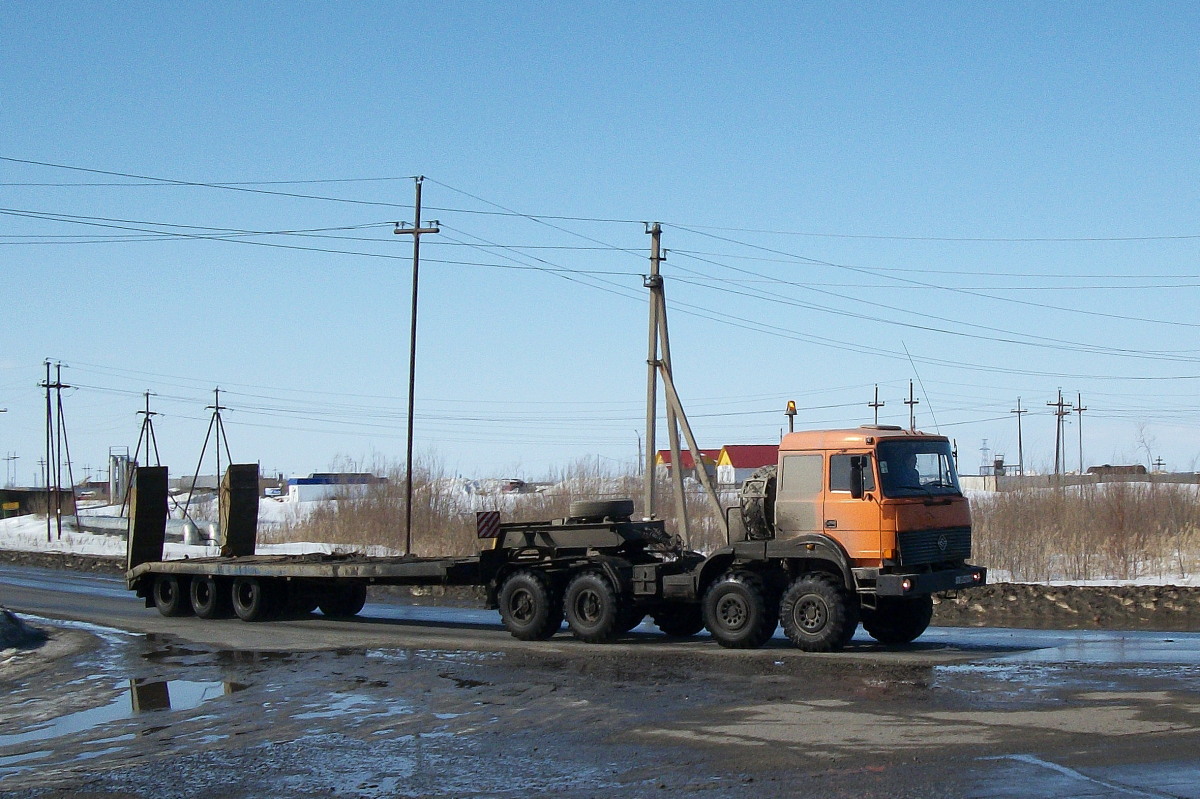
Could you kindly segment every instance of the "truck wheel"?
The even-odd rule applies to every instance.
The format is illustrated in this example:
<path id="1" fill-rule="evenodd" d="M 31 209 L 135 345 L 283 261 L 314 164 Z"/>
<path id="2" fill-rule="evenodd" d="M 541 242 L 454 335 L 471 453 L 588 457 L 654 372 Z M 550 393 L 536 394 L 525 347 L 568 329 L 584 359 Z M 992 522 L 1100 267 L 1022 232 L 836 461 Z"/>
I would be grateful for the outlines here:
<path id="1" fill-rule="evenodd" d="M 523 570 L 513 574 L 506 579 L 498 595 L 499 610 L 505 628 L 517 639 L 527 641 L 550 639 L 558 630 L 563 622 L 563 607 L 548 578 L 539 572 Z"/>
<path id="2" fill-rule="evenodd" d="M 233 580 L 231 588 L 232 605 L 235 615 L 243 621 L 252 622 L 268 620 L 274 616 L 277 609 L 277 593 L 267 581 L 256 578 L 238 577 Z"/>
<path id="3" fill-rule="evenodd" d="M 353 583 L 332 588 L 328 594 L 319 598 L 317 605 L 320 609 L 323 615 L 333 617 L 353 617 L 361 611 L 365 604 L 367 596 L 367 587 L 365 583 Z"/>
<path id="4" fill-rule="evenodd" d="M 852 637 L 857 624 L 856 603 L 832 578 L 822 574 L 809 574 L 797 578 L 784 593 L 781 602 L 781 619 L 784 632 L 796 647 L 808 652 L 828 652 L 841 650 Z"/>
<path id="5" fill-rule="evenodd" d="M 618 633 L 622 614 L 620 598 L 607 578 L 596 572 L 586 571 L 573 578 L 567 587 L 564 603 L 567 623 L 575 637 L 590 643 L 603 643 Z"/>
<path id="6" fill-rule="evenodd" d="M 628 520 L 634 512 L 634 502 L 628 498 L 620 500 L 577 500 L 570 503 L 568 514 L 571 518 L 601 519 L 606 518 L 622 520 Z"/>
<path id="7" fill-rule="evenodd" d="M 153 586 L 153 599 L 155 606 L 163 616 L 174 617 L 190 615 L 192 608 L 187 596 L 187 588 L 185 580 L 174 574 L 160 574 L 155 576 Z"/>
<path id="8" fill-rule="evenodd" d="M 932 619 L 933 611 L 932 597 L 927 595 L 918 597 L 882 597 L 877 600 L 877 608 L 863 610 L 863 627 L 872 638 L 884 644 L 893 645 L 910 643 L 923 634 Z"/>
<path id="9" fill-rule="evenodd" d="M 705 628 L 702 611 L 699 604 L 686 604 L 662 610 L 653 615 L 654 622 L 661 632 L 670 637 L 685 638 L 693 636 Z"/>
<path id="10" fill-rule="evenodd" d="M 751 572 L 738 571 L 729 573 L 711 585 L 705 594 L 703 602 L 703 616 L 705 625 L 718 643 L 725 648 L 744 649 L 757 648 L 763 645 L 773 634 L 778 622 L 777 614 L 767 605 L 762 579 Z"/>
<path id="11" fill-rule="evenodd" d="M 192 578 L 190 582 L 190 598 L 191 606 L 196 616 L 203 619 L 218 619 L 227 618 L 232 615 L 231 595 L 229 586 L 210 575 L 200 575 Z"/>

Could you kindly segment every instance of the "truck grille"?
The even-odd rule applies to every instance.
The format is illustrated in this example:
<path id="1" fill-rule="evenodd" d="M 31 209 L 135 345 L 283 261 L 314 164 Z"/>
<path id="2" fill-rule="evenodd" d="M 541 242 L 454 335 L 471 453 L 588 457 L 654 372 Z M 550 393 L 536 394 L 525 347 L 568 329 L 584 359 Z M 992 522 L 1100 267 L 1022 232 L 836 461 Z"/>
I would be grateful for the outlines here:
<path id="1" fill-rule="evenodd" d="M 911 531 L 898 533 L 900 564 L 906 566 L 964 560 L 971 556 L 971 531 L 969 527 Z"/>

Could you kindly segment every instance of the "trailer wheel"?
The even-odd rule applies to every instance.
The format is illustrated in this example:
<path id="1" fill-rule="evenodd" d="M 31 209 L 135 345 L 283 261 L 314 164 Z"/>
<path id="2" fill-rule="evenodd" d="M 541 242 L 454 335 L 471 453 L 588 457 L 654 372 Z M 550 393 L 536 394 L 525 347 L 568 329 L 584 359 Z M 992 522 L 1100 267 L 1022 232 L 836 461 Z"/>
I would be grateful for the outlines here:
<path id="1" fill-rule="evenodd" d="M 505 580 L 498 595 L 499 611 L 505 628 L 517 639 L 527 641 L 550 639 L 558 630 L 563 622 L 563 610 L 561 601 L 547 577 L 539 572 L 522 570 L 514 573 Z"/>
<path id="2" fill-rule="evenodd" d="M 751 572 L 736 571 L 728 573 L 709 587 L 705 594 L 703 602 L 703 613 L 705 625 L 718 643 L 725 648 L 744 649 L 759 648 L 773 635 L 778 622 L 777 612 L 766 602 L 763 582 L 759 576 Z"/>
<path id="3" fill-rule="evenodd" d="M 159 574 L 154 577 L 153 590 L 153 599 L 155 606 L 163 616 L 174 617 L 190 615 L 192 610 L 187 594 L 186 580 L 174 574 Z"/>
<path id="4" fill-rule="evenodd" d="M 229 586 L 211 575 L 200 575 L 192 578 L 190 582 L 190 598 L 191 606 L 197 617 L 204 619 L 217 619 L 228 618 L 233 612 L 231 595 Z"/>
<path id="5" fill-rule="evenodd" d="M 858 622 L 855 601 L 826 574 L 807 574 L 796 579 L 784 593 L 781 602 L 781 619 L 784 632 L 796 647 L 808 652 L 829 652 L 841 650 L 852 637 Z"/>
<path id="6" fill-rule="evenodd" d="M 699 604 L 688 604 L 661 610 L 652 615 L 654 622 L 661 632 L 670 637 L 685 638 L 693 636 L 704 629 L 703 613 Z"/>
<path id="7" fill-rule="evenodd" d="M 933 611 L 932 597 L 927 595 L 918 597 L 880 597 L 877 601 L 877 608 L 863 610 L 863 627 L 872 638 L 884 644 L 895 645 L 910 643 L 924 633 L 932 619 Z"/>
<path id="8" fill-rule="evenodd" d="M 575 637 L 590 643 L 603 643 L 618 633 L 622 615 L 620 598 L 608 579 L 598 572 L 585 571 L 575 577 L 568 585 L 565 596 L 565 612 L 568 625 Z"/>
<path id="9" fill-rule="evenodd" d="M 334 587 L 329 594 L 319 599 L 318 605 L 324 615 L 334 617 L 352 617 L 358 614 L 365 605 L 367 594 L 367 587 L 365 583 L 353 583 L 348 585 Z"/>
<path id="10" fill-rule="evenodd" d="M 272 618 L 278 608 L 278 593 L 268 581 L 247 577 L 238 577 L 233 580 L 231 588 L 232 605 L 234 612 L 241 620 L 249 622 L 263 621 Z"/>

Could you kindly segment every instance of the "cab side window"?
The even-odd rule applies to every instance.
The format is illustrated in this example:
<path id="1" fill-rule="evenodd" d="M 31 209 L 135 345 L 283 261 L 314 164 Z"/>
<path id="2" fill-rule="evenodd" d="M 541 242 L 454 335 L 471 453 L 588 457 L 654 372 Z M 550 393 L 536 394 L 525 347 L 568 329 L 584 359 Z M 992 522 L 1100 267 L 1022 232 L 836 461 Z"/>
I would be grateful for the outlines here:
<path id="1" fill-rule="evenodd" d="M 818 496 L 821 492 L 822 485 L 823 457 L 819 454 L 810 455 L 790 455 L 783 458 L 783 467 L 778 492 L 780 498 L 794 498 Z"/>
<path id="2" fill-rule="evenodd" d="M 838 454 L 830 456 L 830 492 L 850 492 L 851 457 L 861 457 L 865 459 L 863 478 L 863 487 L 867 492 L 875 489 L 874 472 L 871 455 Z"/>

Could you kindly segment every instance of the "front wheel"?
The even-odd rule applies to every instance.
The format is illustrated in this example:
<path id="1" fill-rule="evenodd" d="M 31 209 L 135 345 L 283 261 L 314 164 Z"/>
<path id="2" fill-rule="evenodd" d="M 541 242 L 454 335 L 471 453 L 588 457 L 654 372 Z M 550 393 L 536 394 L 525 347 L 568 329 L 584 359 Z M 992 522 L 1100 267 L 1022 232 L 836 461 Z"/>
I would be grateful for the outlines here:
<path id="1" fill-rule="evenodd" d="M 880 597 L 877 601 L 877 607 L 872 610 L 863 609 L 863 627 L 870 636 L 881 643 L 891 645 L 909 644 L 924 633 L 932 619 L 933 611 L 932 597 L 927 595 L 918 597 Z"/>
<path id="2" fill-rule="evenodd" d="M 504 627 L 517 639 L 527 641 L 550 639 L 561 626 L 563 618 L 562 603 L 548 577 L 541 573 L 529 570 L 521 570 L 509 576 L 502 585 L 498 597 L 499 610 Z"/>
<path id="3" fill-rule="evenodd" d="M 620 598 L 608 579 L 599 573 L 588 571 L 578 575 L 569 583 L 564 600 L 566 619 L 573 634 L 581 640 L 591 643 L 601 643 L 610 639 L 618 632 L 622 621 L 627 619 L 622 614 Z"/>
<path id="4" fill-rule="evenodd" d="M 766 600 L 763 582 L 757 575 L 749 572 L 730 572 L 710 586 L 703 598 L 703 612 L 705 625 L 718 643 L 725 648 L 744 649 L 759 648 L 773 635 L 779 619 Z"/>
<path id="5" fill-rule="evenodd" d="M 822 574 L 809 574 L 797 578 L 784 593 L 781 602 L 781 619 L 784 632 L 796 647 L 808 652 L 828 652 L 841 650 L 852 637 L 857 624 L 856 601 L 830 577 Z"/>

